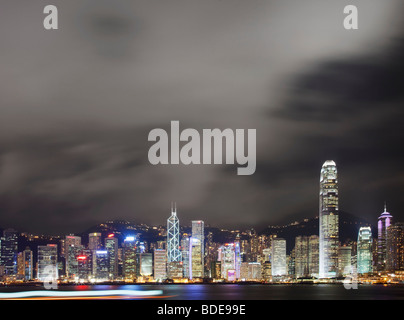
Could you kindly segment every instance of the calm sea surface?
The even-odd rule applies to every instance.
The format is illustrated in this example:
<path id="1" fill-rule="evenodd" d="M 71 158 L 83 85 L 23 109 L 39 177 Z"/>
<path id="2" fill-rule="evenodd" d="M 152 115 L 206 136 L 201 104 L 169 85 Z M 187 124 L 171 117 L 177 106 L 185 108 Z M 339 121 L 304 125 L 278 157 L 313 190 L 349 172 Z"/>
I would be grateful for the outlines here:
<path id="1" fill-rule="evenodd" d="M 167 284 L 163 285 L 95 285 L 59 286 L 58 290 L 62 291 L 113 290 L 123 289 L 138 290 L 161 290 L 162 294 L 157 297 L 158 299 L 177 300 L 397 300 L 404 299 L 404 285 L 359 285 L 357 289 L 346 290 L 342 284 L 323 284 L 275 285 L 264 285 L 258 284 L 248 285 L 226 284 Z M 8 287 L 0 287 L 0 292 L 12 292 L 38 290 L 44 290 L 43 286 L 10 286 Z"/>

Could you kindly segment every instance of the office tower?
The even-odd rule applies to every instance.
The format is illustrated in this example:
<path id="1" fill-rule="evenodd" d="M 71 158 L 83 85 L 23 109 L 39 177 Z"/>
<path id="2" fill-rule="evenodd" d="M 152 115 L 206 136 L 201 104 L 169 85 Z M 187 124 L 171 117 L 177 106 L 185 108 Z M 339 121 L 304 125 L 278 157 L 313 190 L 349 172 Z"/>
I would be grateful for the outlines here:
<path id="1" fill-rule="evenodd" d="M 249 267 L 248 269 L 249 262 L 241 262 L 240 271 L 240 279 L 243 281 L 248 281 L 249 277 Z"/>
<path id="2" fill-rule="evenodd" d="M 28 247 L 23 251 L 21 253 L 21 261 L 22 265 L 21 270 L 23 277 L 24 281 L 32 280 L 33 278 L 33 254 L 32 250 Z"/>
<path id="3" fill-rule="evenodd" d="M 319 236 L 315 235 L 311 235 L 309 238 L 309 242 L 308 249 L 309 250 L 308 255 L 309 263 L 308 261 L 309 271 L 309 276 L 314 277 L 318 277 L 319 267 Z"/>
<path id="4" fill-rule="evenodd" d="M 205 277 L 210 278 L 212 278 L 212 266 L 214 265 L 211 263 L 216 261 L 217 255 L 218 246 L 217 244 L 213 242 L 213 234 L 212 232 L 208 232 L 207 236 L 205 238 L 205 263 L 204 261 L 205 267 Z"/>
<path id="5" fill-rule="evenodd" d="M 167 264 L 167 278 L 170 279 L 179 279 L 183 278 L 183 265 L 182 261 L 173 261 Z"/>
<path id="6" fill-rule="evenodd" d="M 129 236 L 124 239 L 123 246 L 123 273 L 124 279 L 128 281 L 132 281 L 136 279 L 137 273 L 136 250 L 136 246 L 135 237 L 131 236 Z"/>
<path id="7" fill-rule="evenodd" d="M 340 276 L 344 276 L 355 272 L 355 271 L 352 267 L 351 259 L 352 251 L 352 247 L 350 246 L 341 246 L 338 250 L 338 275 Z"/>
<path id="8" fill-rule="evenodd" d="M 261 264 L 262 268 L 262 279 L 266 281 L 270 281 L 271 279 L 272 274 L 271 263 L 268 261 L 266 261 Z"/>
<path id="9" fill-rule="evenodd" d="M 244 239 L 240 239 L 239 244 L 240 242 L 241 259 L 245 262 L 250 261 L 249 257 L 250 255 L 250 244 L 249 240 Z"/>
<path id="10" fill-rule="evenodd" d="M 179 220 L 176 214 L 176 207 L 175 203 L 173 208 L 172 206 L 172 210 L 170 218 L 168 218 L 167 223 L 167 263 L 169 263 L 175 261 L 181 261 L 181 253 L 179 249 Z"/>
<path id="11" fill-rule="evenodd" d="M 93 267 L 94 272 L 93 277 L 97 280 L 102 281 L 100 280 L 104 280 L 104 281 L 109 279 L 109 262 L 108 251 L 106 250 L 97 250 L 93 251 L 93 263 L 95 267 Z"/>
<path id="12" fill-rule="evenodd" d="M 81 236 L 67 235 L 64 240 L 64 250 L 65 265 L 66 275 L 67 277 L 72 279 L 77 272 L 77 257 L 83 248 L 81 244 Z"/>
<path id="13" fill-rule="evenodd" d="M 75 274 L 70 277 L 75 279 L 73 280 L 80 281 L 89 281 L 93 277 L 94 273 L 93 269 L 95 256 L 93 253 L 93 250 L 82 248 L 84 247 L 80 246 L 78 247 L 72 247 L 71 251 L 76 252 L 76 257 L 77 265 L 76 269 Z M 79 248 L 77 249 L 72 249 L 74 248 Z"/>
<path id="14" fill-rule="evenodd" d="M 101 233 L 94 232 L 96 233 L 90 233 L 89 236 L 89 240 L 88 247 L 89 249 L 94 251 L 95 250 L 99 250 L 102 246 L 101 237 Z"/>
<path id="15" fill-rule="evenodd" d="M 241 265 L 240 254 L 240 250 L 239 243 L 228 243 L 219 247 L 218 254 L 218 261 L 221 261 L 221 278 L 231 281 L 234 276 L 236 280 L 240 278 L 240 269 Z"/>
<path id="16" fill-rule="evenodd" d="M 326 160 L 322 167 L 320 176 L 319 227 L 319 278 L 329 278 L 337 276 L 338 266 L 338 249 L 339 245 L 338 210 L 338 185 L 337 170 L 335 162 L 331 160 Z"/>
<path id="17" fill-rule="evenodd" d="M 286 258 L 287 272 L 288 275 L 295 276 L 295 248 L 293 248 L 290 253 Z M 272 275 L 272 272 L 271 273 Z"/>
<path id="18" fill-rule="evenodd" d="M 167 251 L 164 249 L 155 249 L 154 252 L 154 279 L 157 281 L 161 281 L 167 279 Z"/>
<path id="19" fill-rule="evenodd" d="M 272 261 L 271 260 L 272 249 L 268 247 L 269 248 L 265 248 L 262 250 L 262 254 L 263 260 L 264 262 L 268 261 Z"/>
<path id="20" fill-rule="evenodd" d="M 256 262 L 248 262 L 248 275 L 247 280 L 250 281 L 261 281 L 262 279 L 262 267 L 260 263 Z"/>
<path id="21" fill-rule="evenodd" d="M 115 236 L 114 234 L 109 234 L 107 238 L 105 238 L 105 248 L 108 252 L 109 264 L 109 277 L 112 281 L 118 277 L 118 240 Z"/>
<path id="22" fill-rule="evenodd" d="M 250 251 L 248 259 L 250 261 L 256 262 L 258 258 L 259 250 L 259 239 L 257 234 L 255 230 L 251 228 L 250 233 L 250 247 L 249 245 Z"/>
<path id="23" fill-rule="evenodd" d="M 384 207 L 384 211 L 380 216 L 378 219 L 378 238 L 377 245 L 378 243 L 377 254 L 378 255 L 377 262 L 377 270 L 380 271 L 384 271 L 386 270 L 387 248 L 387 229 L 392 223 L 393 216 L 386 210 L 386 204 Z"/>
<path id="24" fill-rule="evenodd" d="M 200 220 L 192 221 L 192 236 L 190 242 L 190 279 L 199 278 L 204 278 L 204 222 Z"/>
<path id="25" fill-rule="evenodd" d="M 315 235 L 309 236 L 299 236 L 295 238 L 294 258 L 295 258 L 294 264 L 295 274 L 296 278 L 303 277 L 317 277 L 319 268 L 319 237 Z"/>
<path id="26" fill-rule="evenodd" d="M 386 271 L 400 271 L 404 270 L 404 223 L 396 223 L 387 227 L 386 255 Z"/>
<path id="27" fill-rule="evenodd" d="M 57 256 L 57 244 L 49 244 L 45 246 L 38 246 L 38 262 L 37 277 L 39 281 L 48 281 L 46 282 L 56 281 L 58 277 L 57 264 L 58 261 Z"/>
<path id="28" fill-rule="evenodd" d="M 283 276 L 287 275 L 286 251 L 286 240 L 281 238 L 273 238 L 272 243 L 271 268 L 272 276 Z"/>
<path id="29" fill-rule="evenodd" d="M 308 255 L 309 249 L 309 238 L 306 236 L 297 236 L 295 239 L 295 274 L 296 278 L 306 277 L 309 276 L 309 259 Z"/>
<path id="30" fill-rule="evenodd" d="M 185 278 L 189 278 L 189 273 L 190 257 L 189 252 L 190 254 L 190 247 L 189 242 L 190 244 L 190 238 L 188 234 L 184 234 L 181 240 L 181 251 L 183 267 L 183 277 Z"/>
<path id="31" fill-rule="evenodd" d="M 369 273 L 373 271 L 373 266 L 372 262 L 373 258 L 372 253 L 372 241 L 373 243 L 371 227 L 361 227 L 358 232 L 357 249 L 357 274 L 364 274 Z"/>
<path id="32" fill-rule="evenodd" d="M 3 231 L 3 236 L 1 239 L 1 248 L 0 265 L 4 266 L 4 271 L 6 275 L 17 275 L 17 265 L 18 243 L 18 232 L 15 230 L 10 228 Z"/>
<path id="33" fill-rule="evenodd" d="M 152 253 L 140 253 L 139 256 L 139 275 L 143 277 L 148 277 L 152 276 L 153 272 L 153 257 Z"/>

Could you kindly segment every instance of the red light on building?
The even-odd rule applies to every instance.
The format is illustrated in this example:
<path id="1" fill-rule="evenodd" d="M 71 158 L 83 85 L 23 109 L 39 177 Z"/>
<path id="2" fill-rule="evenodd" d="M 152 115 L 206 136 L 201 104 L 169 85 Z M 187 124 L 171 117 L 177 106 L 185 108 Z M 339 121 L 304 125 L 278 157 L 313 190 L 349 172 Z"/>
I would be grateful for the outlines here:
<path id="1" fill-rule="evenodd" d="M 110 238 L 114 237 L 114 234 L 112 233 L 108 235 L 108 238 Z"/>
<path id="2" fill-rule="evenodd" d="M 81 255 L 77 257 L 77 260 L 86 260 L 87 258 L 87 256 L 83 255 Z"/>

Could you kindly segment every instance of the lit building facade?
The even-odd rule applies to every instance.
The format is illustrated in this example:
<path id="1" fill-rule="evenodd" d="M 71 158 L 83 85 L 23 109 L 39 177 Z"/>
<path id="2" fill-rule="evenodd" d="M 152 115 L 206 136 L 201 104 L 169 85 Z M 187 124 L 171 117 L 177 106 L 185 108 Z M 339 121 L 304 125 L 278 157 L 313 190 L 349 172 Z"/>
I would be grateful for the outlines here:
<path id="1" fill-rule="evenodd" d="M 18 243 L 18 232 L 15 230 L 10 228 L 3 231 L 3 236 L 0 240 L 1 242 L 1 246 L 0 265 L 4 267 L 4 273 L 7 275 L 17 275 L 17 265 Z"/>
<path id="2" fill-rule="evenodd" d="M 95 250 L 93 256 L 93 261 L 94 265 L 93 270 L 95 271 L 93 275 L 93 277 L 97 280 L 108 280 L 109 278 L 109 264 L 108 251 L 106 250 Z"/>
<path id="3" fill-rule="evenodd" d="M 102 247 L 101 234 L 96 232 L 95 233 L 91 233 L 89 234 L 89 238 L 88 249 L 92 250 L 94 251 L 99 249 Z"/>
<path id="4" fill-rule="evenodd" d="M 152 276 L 153 272 L 153 257 L 152 253 L 140 253 L 139 256 L 139 275 L 143 277 L 148 277 Z"/>
<path id="5" fill-rule="evenodd" d="M 192 236 L 190 240 L 190 267 L 189 265 L 190 272 L 189 277 L 190 279 L 197 278 L 204 278 L 204 222 L 200 220 L 192 221 Z"/>
<path id="6" fill-rule="evenodd" d="M 335 162 L 331 160 L 327 160 L 322 167 L 320 176 L 319 223 L 319 278 L 331 278 L 337 276 L 338 268 L 339 229 L 339 225 L 338 212 L 339 208 L 337 168 Z"/>
<path id="7" fill-rule="evenodd" d="M 181 240 L 181 251 L 183 267 L 183 277 L 185 278 L 189 278 L 190 255 L 190 237 L 187 235 L 189 234 L 184 234 Z"/>
<path id="8" fill-rule="evenodd" d="M 396 223 L 391 225 L 387 228 L 386 255 L 386 270 L 391 272 L 398 271 L 404 271 L 404 223 Z"/>
<path id="9" fill-rule="evenodd" d="M 104 241 L 105 243 L 105 248 L 108 252 L 109 264 L 109 278 L 113 280 L 117 278 L 118 276 L 118 240 L 115 236 L 114 234 L 109 234 L 107 238 L 106 237 Z"/>
<path id="10" fill-rule="evenodd" d="M 27 281 L 33 279 L 33 253 L 28 246 L 25 250 L 19 253 L 18 273 L 22 276 L 23 280 Z"/>
<path id="11" fill-rule="evenodd" d="M 287 275 L 286 251 L 286 240 L 281 238 L 274 238 L 272 241 L 271 267 L 272 276 L 283 276 Z"/>
<path id="12" fill-rule="evenodd" d="M 164 249 L 154 249 L 154 279 L 158 281 L 161 281 L 167 279 L 167 251 Z"/>
<path id="13" fill-rule="evenodd" d="M 77 257 L 80 253 L 80 252 L 83 248 L 81 244 L 81 237 L 79 236 L 71 235 L 67 235 L 64 240 L 64 248 L 63 253 L 64 251 L 65 265 L 66 277 L 72 279 L 77 272 Z"/>
<path id="14" fill-rule="evenodd" d="M 393 216 L 388 212 L 387 213 L 386 204 L 384 207 L 384 211 L 378 219 L 378 230 L 377 253 L 377 271 L 385 271 L 387 266 L 387 231 L 388 227 L 392 224 L 393 220 Z"/>
<path id="15" fill-rule="evenodd" d="M 373 243 L 372 232 L 371 227 L 366 226 L 360 228 L 358 233 L 357 248 L 357 273 L 362 274 L 371 273 L 373 270 L 373 262 L 372 264 L 373 258 L 372 249 Z"/>
<path id="16" fill-rule="evenodd" d="M 235 279 L 240 279 L 240 269 L 241 265 L 240 254 L 240 250 L 239 243 L 230 243 L 224 245 L 219 248 L 218 253 L 218 260 L 221 261 L 221 278 L 229 281 L 233 280 L 232 277 L 235 277 Z M 229 278 L 230 275 L 230 280 Z"/>
<path id="17" fill-rule="evenodd" d="M 131 236 L 129 236 L 124 239 L 123 246 L 123 271 L 122 271 L 124 279 L 128 281 L 132 281 L 136 279 L 137 273 L 137 265 L 136 246 L 135 237 Z"/>
<path id="18" fill-rule="evenodd" d="M 351 261 L 352 251 L 352 247 L 350 246 L 341 246 L 338 250 L 338 275 L 340 276 L 344 276 L 350 274 L 354 272 Z"/>
<path id="19" fill-rule="evenodd" d="M 58 263 L 57 246 L 56 244 L 49 244 L 45 246 L 38 246 L 38 260 L 37 279 L 40 281 L 54 281 L 58 278 L 57 263 Z"/>
<path id="20" fill-rule="evenodd" d="M 179 239 L 179 235 L 180 229 L 179 224 L 179 220 L 176 213 L 176 205 L 172 209 L 171 215 L 167 222 L 167 263 L 175 261 L 181 261 L 181 255 Z"/>

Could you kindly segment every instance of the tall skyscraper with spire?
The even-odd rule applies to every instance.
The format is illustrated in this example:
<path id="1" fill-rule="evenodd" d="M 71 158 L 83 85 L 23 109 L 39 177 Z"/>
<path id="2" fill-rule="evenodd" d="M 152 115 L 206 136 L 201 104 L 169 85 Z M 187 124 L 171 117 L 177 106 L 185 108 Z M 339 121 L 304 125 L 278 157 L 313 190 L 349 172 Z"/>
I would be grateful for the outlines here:
<path id="1" fill-rule="evenodd" d="M 338 185 L 337 168 L 335 162 L 331 160 L 326 160 L 322 167 L 320 177 L 319 222 L 319 278 L 331 278 L 337 276 L 338 266 L 339 229 L 338 208 Z"/>
<path id="2" fill-rule="evenodd" d="M 179 227 L 179 220 L 176 213 L 176 203 L 172 203 L 171 215 L 167 221 L 167 263 L 182 261 L 180 248 Z"/>
<path id="3" fill-rule="evenodd" d="M 393 216 L 388 212 L 387 213 L 386 202 L 384 206 L 384 211 L 378 219 L 378 231 L 377 254 L 377 270 L 382 271 L 386 270 L 387 247 L 387 229 L 392 223 Z"/>

